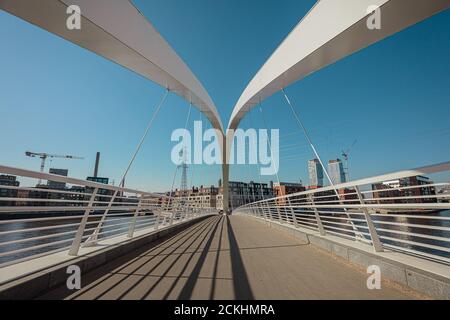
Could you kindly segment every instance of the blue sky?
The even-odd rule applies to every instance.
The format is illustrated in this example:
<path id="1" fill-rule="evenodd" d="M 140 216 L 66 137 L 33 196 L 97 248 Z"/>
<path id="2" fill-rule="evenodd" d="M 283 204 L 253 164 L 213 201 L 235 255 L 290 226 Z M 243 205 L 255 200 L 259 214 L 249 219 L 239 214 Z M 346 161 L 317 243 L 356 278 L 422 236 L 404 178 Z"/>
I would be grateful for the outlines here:
<path id="1" fill-rule="evenodd" d="M 361 178 L 450 160 L 450 66 L 449 51 L 450 12 L 446 11 L 353 55 L 291 86 L 287 90 L 302 116 L 323 158 L 327 160 L 337 157 L 357 139 L 357 143 L 351 154 L 351 178 Z M 163 89 L 123 68 L 5 13 L 0 11 L 0 36 L 6 45 L 0 51 L 0 163 L 11 166 L 39 170 L 39 160 L 24 157 L 25 150 L 83 156 L 85 161 L 54 160 L 48 167 L 69 168 L 71 176 L 83 178 L 92 173 L 96 150 L 102 152 L 101 175 L 119 180 L 155 106 L 163 94 Z M 135 3 L 192 69 L 215 101 L 223 122 L 227 124 L 234 105 L 250 80 L 279 44 L 316 1 L 280 0 L 192 0 L 136 0 Z M 171 134 L 174 129 L 184 127 L 188 109 L 188 104 L 172 94 L 163 109 L 128 179 L 129 186 L 152 191 L 161 191 L 170 188 L 174 167 L 170 162 Z M 312 156 L 281 95 L 277 94 L 264 102 L 264 113 L 271 127 L 281 129 L 281 162 L 280 179 L 286 181 L 307 181 L 307 162 Z M 217 184 L 220 174 L 220 167 L 196 166 L 194 172 L 194 184 Z M 236 180 L 258 180 L 256 167 L 233 167 L 232 178 Z M 255 111 L 243 121 L 243 128 L 263 126 L 260 113 Z M 193 118 L 198 119 L 200 114 L 194 111 Z"/>

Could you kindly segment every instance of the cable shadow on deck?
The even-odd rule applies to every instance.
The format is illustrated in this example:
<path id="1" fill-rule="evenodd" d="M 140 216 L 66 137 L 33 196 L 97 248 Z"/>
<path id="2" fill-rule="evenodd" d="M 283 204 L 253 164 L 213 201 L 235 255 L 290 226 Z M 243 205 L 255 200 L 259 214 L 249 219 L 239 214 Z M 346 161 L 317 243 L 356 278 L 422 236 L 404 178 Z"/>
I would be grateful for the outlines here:
<path id="1" fill-rule="evenodd" d="M 211 219 L 207 219 L 179 233 L 159 239 L 150 246 L 145 246 L 117 259 L 111 261 L 99 268 L 88 273 L 82 279 L 83 285 L 83 289 L 76 293 L 67 290 L 66 286 L 58 288 L 42 296 L 43 299 L 71 299 L 69 300 L 83 299 L 83 295 L 87 292 L 95 292 L 95 296 L 91 299 L 100 299 L 106 295 L 111 289 L 124 283 L 141 268 L 148 264 L 158 257 L 160 253 L 172 248 L 173 253 L 189 240 L 192 236 L 197 234 L 208 228 L 211 223 Z M 117 282 L 109 284 L 114 276 L 118 274 L 126 274 L 123 279 Z M 139 261 L 148 257 L 144 264 L 140 264 Z M 126 269 L 132 267 L 132 272 L 125 272 Z M 101 289 L 101 285 L 106 285 L 106 289 Z M 166 255 L 169 256 L 170 252 Z"/>

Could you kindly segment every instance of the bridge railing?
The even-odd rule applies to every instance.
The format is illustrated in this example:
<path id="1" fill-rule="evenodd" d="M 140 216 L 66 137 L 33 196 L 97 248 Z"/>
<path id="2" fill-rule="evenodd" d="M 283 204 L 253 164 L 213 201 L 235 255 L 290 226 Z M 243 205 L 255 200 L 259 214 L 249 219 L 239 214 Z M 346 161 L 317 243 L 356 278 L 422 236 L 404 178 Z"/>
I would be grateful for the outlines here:
<path id="1" fill-rule="evenodd" d="M 235 210 L 236 214 L 250 215 L 264 220 L 292 226 L 296 228 L 304 228 L 316 231 L 323 237 L 334 236 L 365 243 L 374 247 L 377 252 L 388 250 L 397 251 L 446 264 L 450 264 L 450 183 L 435 183 L 427 179 L 424 175 L 437 174 L 448 177 L 450 162 L 438 165 L 405 171 L 341 184 L 334 187 L 327 187 L 255 202 L 242 206 Z"/>
<path id="2" fill-rule="evenodd" d="M 218 213 L 214 208 L 191 208 L 177 204 L 172 198 L 164 194 L 156 194 L 83 180 L 3 166 L 0 166 L 0 268 L 58 252 L 67 251 L 69 255 L 77 256 L 81 247 L 89 247 L 101 244 L 104 248 L 107 239 L 122 237 L 124 242 L 138 234 L 144 234 L 204 215 Z M 19 186 L 19 181 L 31 186 L 35 180 L 47 182 L 33 187 Z"/>

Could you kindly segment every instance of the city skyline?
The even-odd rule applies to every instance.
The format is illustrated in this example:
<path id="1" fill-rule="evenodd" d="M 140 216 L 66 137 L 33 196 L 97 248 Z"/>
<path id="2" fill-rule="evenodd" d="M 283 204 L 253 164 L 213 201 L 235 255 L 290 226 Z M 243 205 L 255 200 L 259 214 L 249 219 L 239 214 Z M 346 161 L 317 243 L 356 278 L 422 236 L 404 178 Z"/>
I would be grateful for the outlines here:
<path id="1" fill-rule="evenodd" d="M 303 115 L 323 159 L 336 159 L 357 137 L 360 142 L 350 154 L 351 179 L 356 179 L 446 161 L 450 156 L 450 151 L 439 146 L 445 145 L 450 133 L 447 122 L 449 94 L 447 90 L 449 63 L 445 56 L 447 42 L 441 41 L 448 26 L 448 12 L 443 12 L 396 35 L 323 70 L 288 89 Z M 69 169 L 73 176 L 82 178 L 91 172 L 96 150 L 104 155 L 101 175 L 119 181 L 134 148 L 156 103 L 163 93 L 160 88 L 128 71 L 13 17 L 0 12 L 1 35 L 10 45 L 0 55 L 6 61 L 16 58 L 15 62 L 5 66 L 0 81 L 5 90 L 1 92 L 2 134 L 11 138 L 1 141 L 2 163 L 38 171 L 39 163 L 24 157 L 25 150 L 75 154 L 85 157 L 84 161 L 66 164 L 60 160 L 54 160 L 54 166 Z M 202 47 L 199 38 L 180 35 L 178 25 L 172 26 L 167 16 L 194 11 L 192 17 L 211 17 L 204 21 L 186 27 L 185 34 L 202 34 L 209 39 L 213 30 L 205 30 L 206 23 L 220 34 L 224 20 L 239 6 L 242 15 L 249 14 L 252 8 L 248 3 L 228 2 L 219 21 L 215 22 L 208 13 L 219 9 L 200 0 L 194 8 L 175 1 L 153 2 L 154 14 L 142 0 L 136 3 L 193 69 L 211 94 L 225 123 L 238 96 L 253 74 L 314 2 L 286 1 L 282 7 L 270 1 L 261 6 L 263 14 L 277 14 L 282 23 L 267 34 L 264 42 L 238 40 L 258 35 L 259 22 L 249 24 L 237 19 L 236 31 L 242 29 L 243 33 L 230 32 L 234 38 L 226 38 L 226 44 L 216 41 L 209 42 L 209 50 L 196 50 L 189 43 Z M 155 192 L 170 189 L 169 177 L 173 175 L 174 167 L 168 160 L 170 156 L 170 134 L 174 129 L 184 127 L 188 111 L 187 103 L 171 95 L 155 126 L 155 135 L 150 135 L 128 179 L 129 185 Z M 307 163 L 313 156 L 296 124 L 289 119 L 289 111 L 278 93 L 265 102 L 264 115 L 272 128 L 280 128 L 282 141 L 280 181 L 308 181 Z M 195 166 L 194 185 L 215 183 L 220 176 L 220 166 Z M 231 180 L 258 181 L 257 167 L 233 166 Z M 241 128 L 265 128 L 259 110 L 254 110 L 242 123 Z M 419 123 L 415 127 L 400 126 L 400 115 L 408 123 Z M 246 45 L 239 58 L 233 49 L 242 43 Z M 326 96 L 320 93 L 326 83 L 333 83 Z M 420 72 L 424 77 L 412 80 L 405 75 Z M 224 66 L 217 66 L 214 54 L 224 61 Z M 71 88 L 73 95 L 59 94 L 67 87 Z M 201 117 L 195 110 L 191 117 L 191 123 Z M 33 48 L 34 56 L 22 50 L 25 46 Z M 417 47 L 414 38 L 424 39 L 424 43 Z M 34 116 L 24 120 L 20 115 L 26 112 Z M 115 136 L 114 145 L 102 143 Z M 383 95 L 372 94 L 375 86 Z M 346 84 L 339 83 L 342 77 L 346 77 Z M 276 180 L 276 177 L 266 177 L 265 181 Z M 36 72 L 29 74 L 30 67 L 36 68 Z M 173 10 L 175 6 L 181 6 L 182 10 Z M 427 78 L 434 79 L 432 87 Z M 211 73 L 213 65 L 219 69 Z M 383 128 L 378 126 L 383 118 Z M 419 121 L 426 116 L 427 122 Z"/>

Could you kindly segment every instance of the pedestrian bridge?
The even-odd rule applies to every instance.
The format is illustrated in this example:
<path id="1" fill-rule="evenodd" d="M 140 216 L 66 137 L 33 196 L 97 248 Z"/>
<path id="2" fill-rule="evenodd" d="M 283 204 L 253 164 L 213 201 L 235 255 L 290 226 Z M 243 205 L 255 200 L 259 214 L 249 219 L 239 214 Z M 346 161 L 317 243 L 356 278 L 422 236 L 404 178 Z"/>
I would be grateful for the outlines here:
<path id="1" fill-rule="evenodd" d="M 39 297 L 43 299 L 131 299 L 135 300 L 146 299 L 158 300 L 163 299 L 199 299 L 203 300 L 214 299 L 224 300 L 233 299 L 245 300 L 250 299 L 264 300 L 269 299 L 414 299 L 421 296 L 392 284 L 384 283 L 381 290 L 368 290 L 366 273 L 340 259 L 318 249 L 307 242 L 290 236 L 286 233 L 271 229 L 265 224 L 243 216 L 211 216 L 177 234 L 166 237 L 152 244 L 108 262 L 103 266 L 83 276 L 83 289 L 74 293 L 67 290 L 65 285 Z"/>
<path id="2" fill-rule="evenodd" d="M 218 216 L 216 208 L 192 207 L 185 200 L 175 201 L 172 188 L 168 196 L 0 165 L 0 173 L 15 178 L 62 183 L 66 188 L 55 190 L 39 183 L 34 187 L 21 187 L 14 182 L 0 187 L 0 299 L 363 299 L 450 299 L 450 184 L 446 182 L 421 184 L 416 177 L 447 173 L 450 167 L 447 163 L 334 185 L 309 134 L 285 89 L 292 84 L 323 68 L 448 8 L 448 0 L 423 1 L 417 0 L 376 0 L 383 13 L 383 28 L 377 31 L 367 27 L 368 7 L 374 4 L 371 0 L 322 1 L 318 2 L 282 43 L 244 91 L 233 112 L 228 128 L 236 129 L 249 111 L 262 103 L 266 98 L 281 91 L 293 116 L 330 182 L 329 187 L 268 199 L 256 199 L 254 194 L 240 195 L 243 206 L 235 209 L 232 216 Z M 189 101 L 188 123 L 194 105 L 210 120 L 221 141 L 224 211 L 229 207 L 229 155 L 233 137 L 228 137 L 212 99 L 191 71 L 152 25 L 130 1 L 75 1 L 82 9 L 83 28 L 74 32 L 66 27 L 67 10 L 73 1 L 63 0 L 34 1 L 16 0 L 0 0 L 1 9 L 116 63 L 162 86 L 164 93 L 120 181 L 122 186 L 170 92 Z M 67 281 L 71 267 L 79 267 L 82 285 L 78 291 L 68 291 Z M 368 282 L 371 270 L 383 280 L 380 289 L 369 289 Z M 409 181 L 392 188 L 384 183 L 392 180 Z"/>
<path id="3" fill-rule="evenodd" d="M 450 170 L 450 162 L 436 165 L 369 178 L 329 187 L 253 202 L 250 195 L 243 195 L 246 205 L 236 209 L 231 216 L 218 215 L 217 209 L 186 206 L 167 195 L 155 194 L 60 176 L 1 166 L 0 173 L 19 176 L 23 178 L 54 181 L 71 185 L 65 191 L 46 189 L 42 186 L 34 188 L 10 186 L 2 186 L 12 197 L 0 197 L 0 214 L 4 216 L 0 222 L 0 299 L 289 299 L 450 299 L 449 220 L 450 196 L 444 193 L 424 192 L 449 187 L 449 183 L 412 184 L 388 190 L 381 182 L 442 173 Z M 79 268 L 81 281 L 79 290 L 70 290 L 67 284 L 74 266 Z M 381 289 L 373 289 L 378 275 Z"/>

